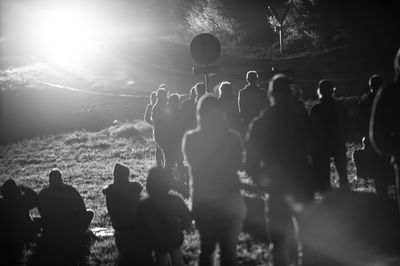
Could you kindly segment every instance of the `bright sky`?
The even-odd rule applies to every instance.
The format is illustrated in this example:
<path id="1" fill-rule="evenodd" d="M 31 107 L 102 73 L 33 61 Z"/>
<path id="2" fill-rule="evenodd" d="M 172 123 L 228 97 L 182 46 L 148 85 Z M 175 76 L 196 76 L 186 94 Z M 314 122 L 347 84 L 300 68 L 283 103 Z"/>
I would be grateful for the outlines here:
<path id="1" fill-rule="evenodd" d="M 150 35 L 159 34 L 163 29 L 159 19 L 149 7 L 151 2 L 135 0 L 130 1 L 124 0 L 83 0 L 79 1 L 53 0 L 22 0 L 18 1 L 8 0 L 0 0 L 1 25 L 0 40 L 13 39 L 10 49 L 20 49 L 60 64 L 74 63 L 85 58 L 93 56 L 101 50 L 108 50 L 113 42 L 126 41 L 136 38 L 144 38 Z"/>

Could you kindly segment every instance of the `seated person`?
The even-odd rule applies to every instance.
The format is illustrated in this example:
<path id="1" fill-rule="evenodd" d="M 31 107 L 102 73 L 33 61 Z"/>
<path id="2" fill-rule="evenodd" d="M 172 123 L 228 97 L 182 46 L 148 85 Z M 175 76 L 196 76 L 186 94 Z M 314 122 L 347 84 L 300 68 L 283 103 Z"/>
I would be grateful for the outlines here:
<path id="1" fill-rule="evenodd" d="M 35 225 L 29 214 L 29 211 L 37 206 L 37 194 L 30 188 L 22 186 L 18 187 L 13 179 L 8 179 L 1 187 L 2 198 L 0 198 L 0 227 L 4 230 L 1 237 L 0 254 L 3 263 L 8 264 L 16 263 L 20 255 L 25 244 L 33 239 L 34 235 L 39 232 L 39 227 Z"/>
<path id="2" fill-rule="evenodd" d="M 45 234 L 55 234 L 57 235 L 61 234 L 70 235 L 76 233 L 83 233 L 87 231 L 95 213 L 92 210 L 86 209 L 84 201 L 78 191 L 72 186 L 63 183 L 61 172 L 57 169 L 53 169 L 49 175 L 49 186 L 41 190 L 39 194 L 39 212 L 42 218 L 43 230 Z"/>
<path id="3" fill-rule="evenodd" d="M 143 188 L 141 184 L 137 182 L 129 182 L 129 168 L 117 162 L 114 167 L 114 183 L 107 186 L 103 191 L 103 193 L 106 197 L 107 210 L 108 210 L 112 224 L 116 232 L 133 230 L 135 223 L 137 205 L 140 199 L 140 195 Z"/>
<path id="4" fill-rule="evenodd" d="M 170 193 L 173 177 L 170 171 L 160 167 L 156 167 L 149 170 L 146 188 L 149 196 L 138 203 L 137 226 L 142 247 L 140 248 L 145 248 L 143 253 L 148 259 L 152 260 L 151 255 L 154 250 L 157 265 L 166 265 L 170 262 L 174 265 L 183 265 L 183 261 L 182 254 L 180 249 L 184 239 L 183 230 L 188 229 L 191 223 L 190 214 L 189 210 L 182 198 L 182 197 Z M 154 263 L 147 260 L 146 263 Z"/>

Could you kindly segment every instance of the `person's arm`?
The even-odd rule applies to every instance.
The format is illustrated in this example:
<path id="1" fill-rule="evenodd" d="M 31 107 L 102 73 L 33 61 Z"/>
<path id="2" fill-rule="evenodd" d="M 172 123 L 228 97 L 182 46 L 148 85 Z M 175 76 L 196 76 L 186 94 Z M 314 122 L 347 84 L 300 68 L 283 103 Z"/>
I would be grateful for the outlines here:
<path id="1" fill-rule="evenodd" d="M 153 123 L 151 119 L 152 109 L 152 105 L 150 104 L 149 103 L 146 107 L 144 118 L 145 121 L 151 125 L 153 125 Z"/>

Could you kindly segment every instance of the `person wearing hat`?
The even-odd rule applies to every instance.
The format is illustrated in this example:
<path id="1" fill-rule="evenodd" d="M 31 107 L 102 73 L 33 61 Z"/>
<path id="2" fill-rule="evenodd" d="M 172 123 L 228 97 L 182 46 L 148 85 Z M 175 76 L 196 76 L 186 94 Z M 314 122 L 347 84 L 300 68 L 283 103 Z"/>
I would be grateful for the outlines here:
<path id="1" fill-rule="evenodd" d="M 268 205 L 269 213 L 271 240 L 274 246 L 273 253 L 274 265 L 289 265 L 292 258 L 288 258 L 287 230 L 292 227 L 292 217 L 302 209 L 290 207 L 297 206 L 302 206 L 313 199 L 313 183 L 312 170 L 309 160 L 309 139 L 307 127 L 302 116 L 294 105 L 291 87 L 291 81 L 285 74 L 276 74 L 269 83 L 269 93 L 271 106 L 263 111 L 260 116 L 254 119 L 249 126 L 246 139 L 246 150 L 245 169 L 247 173 L 261 189 L 269 193 Z M 290 205 L 289 201 L 297 204 Z"/>
<path id="2" fill-rule="evenodd" d="M 330 158 L 333 157 L 339 177 L 339 183 L 340 187 L 348 187 L 347 158 L 346 151 L 347 153 L 346 143 L 348 116 L 345 106 L 338 100 L 333 97 L 335 89 L 333 83 L 328 80 L 320 80 L 317 91 L 320 101 L 319 103 L 313 106 L 310 113 L 313 136 L 315 143 L 313 160 L 318 180 L 318 190 L 325 192 L 331 188 L 330 177 L 331 177 Z"/>
<path id="3" fill-rule="evenodd" d="M 94 212 L 90 209 L 86 209 L 83 199 L 77 190 L 73 186 L 63 183 L 62 175 L 59 169 L 53 168 L 49 174 L 49 185 L 41 190 L 39 194 L 39 202 L 38 206 L 39 212 L 42 218 L 43 233 L 54 236 L 70 236 L 86 232 L 94 216 Z"/>
<path id="4" fill-rule="evenodd" d="M 140 195 L 143 189 L 142 185 L 138 182 L 129 182 L 129 175 L 130 173 L 129 168 L 122 164 L 116 162 L 113 172 L 114 182 L 103 189 L 103 193 L 106 197 L 107 208 L 110 215 L 111 221 L 114 228 L 117 232 L 122 231 L 132 230 L 134 226 L 136 217 L 136 211 L 137 205 L 140 199 Z"/>
<path id="5" fill-rule="evenodd" d="M 114 164 L 113 174 L 114 178 L 113 183 L 109 185 L 102 191 L 106 198 L 107 209 L 111 219 L 112 225 L 115 230 L 115 239 L 117 248 L 119 251 L 121 260 L 127 263 L 132 259 L 131 255 L 131 251 L 133 243 L 133 236 L 136 220 L 137 206 L 140 199 L 140 195 L 143 189 L 142 185 L 137 182 L 129 182 L 129 176 L 130 172 L 128 167 L 119 163 Z"/>

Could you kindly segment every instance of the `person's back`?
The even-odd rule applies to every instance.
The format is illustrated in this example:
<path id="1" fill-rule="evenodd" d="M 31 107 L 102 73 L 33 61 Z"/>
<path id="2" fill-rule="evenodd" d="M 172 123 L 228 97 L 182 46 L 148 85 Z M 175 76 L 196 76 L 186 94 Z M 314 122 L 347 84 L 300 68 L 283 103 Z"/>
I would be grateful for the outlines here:
<path id="1" fill-rule="evenodd" d="M 271 241 L 274 245 L 273 254 L 274 265 L 288 265 L 287 250 L 288 244 L 287 231 L 291 226 L 295 211 L 289 203 L 289 198 L 294 203 L 307 203 L 313 199 L 314 190 L 312 170 L 308 157 L 308 144 L 307 127 L 301 114 L 293 101 L 290 88 L 291 80 L 282 74 L 278 74 L 271 79 L 269 87 L 271 100 L 271 107 L 265 110 L 262 115 L 252 121 L 249 127 L 246 140 L 246 156 L 245 167 L 246 171 L 261 188 L 269 192 L 268 211 L 270 222 Z"/>
<path id="2" fill-rule="evenodd" d="M 314 136 L 318 142 L 319 141 L 318 145 L 321 145 L 327 149 L 334 149 L 335 146 L 340 145 L 344 145 L 346 140 L 347 128 L 348 123 L 347 112 L 343 103 L 338 100 L 327 94 L 328 95 L 321 95 L 320 99 L 320 103 L 313 106 L 310 113 L 312 126 L 314 131 Z"/>
<path id="3" fill-rule="evenodd" d="M 137 182 L 129 182 L 129 169 L 125 166 L 118 163 L 114 167 L 114 183 L 107 186 L 103 191 L 103 193 L 106 197 L 107 210 L 108 210 L 112 224 L 116 232 L 125 231 L 131 231 L 134 229 L 137 209 L 137 205 L 140 199 L 140 195 L 143 188 L 141 184 Z"/>
<path id="4" fill-rule="evenodd" d="M 331 172 L 330 169 L 330 158 L 333 157 L 339 177 L 340 186 L 348 186 L 347 155 L 346 141 L 348 121 L 347 112 L 344 104 L 332 96 L 335 89 L 332 82 L 325 80 L 321 80 L 319 83 L 318 92 L 320 99 L 320 103 L 313 106 L 310 113 L 314 142 L 313 161 L 319 181 L 318 189 L 324 192 L 331 188 L 330 179 Z"/>
<path id="5" fill-rule="evenodd" d="M 183 133 L 196 127 L 196 105 L 195 101 L 196 97 L 196 89 L 194 86 L 190 91 L 190 98 L 182 102 L 181 111 L 182 124 L 181 122 L 182 127 L 182 131 Z"/>
<path id="6" fill-rule="evenodd" d="M 48 233 L 64 234 L 86 232 L 94 214 L 92 211 L 87 211 L 83 199 L 77 190 L 70 185 L 64 184 L 61 179 L 61 173 L 57 170 L 52 170 L 49 177 L 50 181 L 50 185 L 39 192 L 39 212 L 42 218 L 44 231 Z"/>
<path id="7" fill-rule="evenodd" d="M 194 130 L 189 131 L 185 134 L 183 142 L 183 150 L 189 166 L 192 183 L 192 213 L 199 231 L 201 244 L 201 252 L 199 260 L 199 265 L 213 265 L 213 256 L 217 243 L 221 252 L 221 265 L 237 265 L 236 256 L 236 249 L 237 239 L 242 227 L 245 210 L 244 202 L 239 189 L 240 184 L 237 172 L 242 166 L 243 150 L 241 140 L 238 134 L 228 129 L 224 120 L 222 109 L 215 97 L 208 95 L 201 97 L 197 110 L 198 127 Z"/>
<path id="8" fill-rule="evenodd" d="M 371 76 L 369 80 L 369 90 L 368 94 L 363 97 L 359 102 L 358 115 L 358 120 L 360 133 L 362 137 L 368 137 L 369 135 L 369 124 L 372 111 L 372 108 L 375 96 L 378 91 L 381 87 L 383 87 L 384 82 L 382 77 L 376 74 L 372 76 Z M 368 138 L 366 142 L 369 142 Z"/>
<path id="9" fill-rule="evenodd" d="M 374 101 L 370 123 L 370 139 L 374 148 L 380 155 L 390 157 L 394 168 L 396 177 L 395 186 L 395 191 L 398 203 L 398 208 L 400 209 L 400 163 L 400 111 L 399 103 L 400 95 L 400 48 L 395 56 L 394 65 L 395 76 L 393 83 L 380 89 L 377 94 Z"/>
<path id="10" fill-rule="evenodd" d="M 224 117 L 227 123 L 227 126 L 231 129 L 233 129 L 240 133 L 242 133 L 243 128 L 242 127 L 240 115 L 238 107 L 238 99 L 237 95 L 233 94 L 232 87 L 232 85 L 228 82 L 222 82 L 219 88 L 220 94 L 219 92 L 220 95 L 218 99 L 219 103 L 220 104 L 224 114 Z"/>
<path id="11" fill-rule="evenodd" d="M 393 156 L 399 161 L 400 155 L 400 110 L 399 106 L 400 92 L 400 48 L 395 56 L 394 65 L 395 76 L 393 83 L 381 88 L 378 92 L 374 101 L 370 124 L 370 138 L 376 150 L 382 155 Z"/>
<path id="12" fill-rule="evenodd" d="M 22 252 L 25 243 L 27 243 L 34 238 L 35 234 L 39 233 L 39 226 L 36 226 L 29 214 L 29 211 L 37 206 L 37 194 L 30 188 L 24 186 L 18 187 L 13 179 L 9 179 L 1 186 L 0 190 L 3 197 L 0 200 L 0 225 L 3 230 L 2 237 L 0 244 L 0 254 L 2 262 L 6 265 L 18 265 L 18 260 Z"/>
<path id="13" fill-rule="evenodd" d="M 183 260 L 180 248 L 183 243 L 184 237 L 183 231 L 190 227 L 190 213 L 188 208 L 182 198 L 177 195 L 170 194 L 171 186 L 173 181 L 173 177 L 170 171 L 164 168 L 156 167 L 149 170 L 146 187 L 149 196 L 141 200 L 138 205 L 137 220 L 137 238 L 141 241 L 140 246 L 143 254 L 140 255 L 138 262 L 145 263 L 150 263 L 151 259 L 151 254 L 154 250 L 157 263 L 157 265 L 165 265 L 169 257 L 173 265 L 183 265 Z"/>
<path id="14" fill-rule="evenodd" d="M 257 118 L 255 118 L 249 127 L 247 145 L 250 150 L 247 168 L 252 175 L 257 176 L 256 172 L 252 173 L 253 169 L 258 168 L 252 164 L 259 160 L 263 161 L 265 169 L 261 169 L 268 172 L 271 179 L 271 186 L 280 191 L 288 191 L 292 192 L 310 185 L 311 180 L 310 169 L 310 165 L 307 160 L 308 152 L 310 151 L 309 142 L 309 132 L 301 114 L 298 113 L 295 107 L 290 100 L 272 106 L 267 109 Z M 253 155 L 259 158 L 251 158 Z M 254 151 L 257 151 L 255 155 Z"/>
<path id="15" fill-rule="evenodd" d="M 248 83 L 244 88 L 239 91 L 238 99 L 238 103 L 239 111 L 244 122 L 246 127 L 247 127 L 253 118 L 259 116 L 261 111 L 269 106 L 269 101 L 267 91 L 259 87 L 257 84 L 258 77 L 256 71 L 248 71 L 247 76 Z"/>

